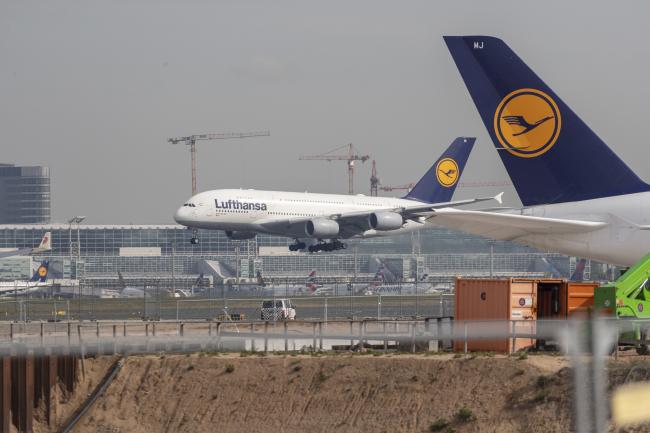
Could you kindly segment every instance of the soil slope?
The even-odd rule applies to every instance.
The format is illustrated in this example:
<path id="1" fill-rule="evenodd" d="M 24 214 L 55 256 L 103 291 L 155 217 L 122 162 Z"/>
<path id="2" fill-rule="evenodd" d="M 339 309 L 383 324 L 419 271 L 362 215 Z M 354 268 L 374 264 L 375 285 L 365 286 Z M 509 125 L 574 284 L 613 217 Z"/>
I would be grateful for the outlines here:
<path id="1" fill-rule="evenodd" d="M 247 357 L 198 355 L 150 356 L 129 358 L 116 380 L 76 428 L 76 433 L 213 432 L 426 432 L 437 421 L 444 418 L 448 425 L 439 431 L 478 432 L 566 432 L 571 426 L 570 381 L 569 372 L 561 358 L 536 356 L 523 360 L 511 357 L 394 356 L 345 355 L 316 357 L 302 356 Z M 458 416 L 464 412 L 467 420 Z"/>

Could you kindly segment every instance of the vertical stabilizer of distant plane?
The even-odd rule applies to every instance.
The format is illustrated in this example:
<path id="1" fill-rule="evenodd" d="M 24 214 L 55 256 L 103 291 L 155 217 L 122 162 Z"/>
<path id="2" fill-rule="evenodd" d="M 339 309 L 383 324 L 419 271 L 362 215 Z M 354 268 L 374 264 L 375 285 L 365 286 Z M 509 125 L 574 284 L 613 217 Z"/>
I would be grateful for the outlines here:
<path id="1" fill-rule="evenodd" d="M 305 281 L 305 284 L 306 288 L 307 288 L 313 292 L 317 290 L 319 286 L 317 285 L 316 280 L 316 271 L 314 268 L 308 275 Z"/>
<path id="2" fill-rule="evenodd" d="M 120 271 L 117 272 L 118 276 L 118 285 L 120 289 L 125 289 L 127 286 L 122 274 L 121 273 Z"/>
<path id="3" fill-rule="evenodd" d="M 47 278 L 48 274 L 49 266 L 49 262 L 45 259 L 39 266 L 35 272 L 30 280 L 30 282 L 45 282 Z"/>
<path id="4" fill-rule="evenodd" d="M 42 238 L 42 239 L 38 247 L 34 249 L 35 251 L 33 252 L 44 252 L 51 251 L 52 247 L 51 240 L 51 232 L 46 232 Z"/>
<path id="5" fill-rule="evenodd" d="M 501 39 L 485 36 L 445 36 L 445 41 L 484 123 L 496 147 L 523 204 L 527 206 L 577 201 L 649 191 L 650 186 L 643 182 Z"/>
<path id="6" fill-rule="evenodd" d="M 586 266 L 586 259 L 582 258 L 583 259 L 579 259 L 576 263 L 575 269 L 573 273 L 570 278 L 570 281 L 578 282 L 584 280 L 584 274 Z"/>
<path id="7" fill-rule="evenodd" d="M 417 183 L 414 187 L 404 198 L 430 203 L 438 203 L 447 202 L 451 200 L 459 179 L 470 154 L 476 139 L 473 137 L 457 137 L 442 155 Z"/>

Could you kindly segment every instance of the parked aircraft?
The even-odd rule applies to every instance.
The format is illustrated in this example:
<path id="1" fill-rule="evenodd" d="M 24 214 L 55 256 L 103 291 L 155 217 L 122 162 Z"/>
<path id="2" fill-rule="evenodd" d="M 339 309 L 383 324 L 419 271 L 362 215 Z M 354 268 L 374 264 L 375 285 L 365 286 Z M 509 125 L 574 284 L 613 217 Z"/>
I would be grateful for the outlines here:
<path id="1" fill-rule="evenodd" d="M 46 232 L 43 236 L 41 241 L 38 247 L 17 249 L 14 248 L 10 249 L 0 249 L 0 258 L 7 257 L 22 255 L 32 255 L 51 251 L 51 232 Z"/>
<path id="2" fill-rule="evenodd" d="M 24 281 L 0 282 L 0 296 L 9 296 L 20 295 L 34 292 L 42 289 L 50 284 L 47 280 L 49 269 L 49 261 L 46 260 L 41 262 L 41 263 L 34 273 L 30 280 Z"/>
<path id="3" fill-rule="evenodd" d="M 254 238 L 259 232 L 295 238 L 296 242 L 288 248 L 294 251 L 307 249 L 311 252 L 340 250 L 347 246 L 340 239 L 393 235 L 420 229 L 425 226 L 425 220 L 433 210 L 445 207 L 453 207 L 486 200 L 501 200 L 501 194 L 495 197 L 450 201 L 476 138 L 458 137 L 404 198 L 356 196 L 347 195 L 228 189 L 203 192 L 192 197 L 176 211 L 174 218 L 178 223 L 193 229 L 207 229 L 224 230 L 230 239 L 237 240 Z M 191 243 L 198 243 L 198 238 L 194 234 Z M 310 246 L 306 242 L 316 242 Z"/>
<path id="4" fill-rule="evenodd" d="M 258 285 L 258 289 L 273 293 L 273 292 L 282 294 L 287 293 L 294 295 L 328 295 L 333 294 L 333 289 L 330 287 L 326 287 L 319 283 L 318 283 L 316 275 L 317 274 L 316 270 L 312 270 L 305 279 L 304 285 L 291 285 L 279 283 L 271 284 L 267 283 L 262 274 L 258 272 L 257 277 Z"/>
<path id="5" fill-rule="evenodd" d="M 482 119 L 507 170 L 524 206 L 520 209 L 503 211 L 472 211 L 447 208 L 434 210 L 430 222 L 495 239 L 515 241 L 533 247 L 625 266 L 631 266 L 650 250 L 650 186 L 644 182 L 500 39 L 486 36 L 445 36 L 445 41 Z"/>

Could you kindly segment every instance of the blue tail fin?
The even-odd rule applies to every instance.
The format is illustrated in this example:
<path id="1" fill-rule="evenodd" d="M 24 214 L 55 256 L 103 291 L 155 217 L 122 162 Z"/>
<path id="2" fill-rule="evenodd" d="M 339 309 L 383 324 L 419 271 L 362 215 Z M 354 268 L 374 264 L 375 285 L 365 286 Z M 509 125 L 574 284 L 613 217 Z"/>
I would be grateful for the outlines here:
<path id="1" fill-rule="evenodd" d="M 449 147 L 417 183 L 415 187 L 403 198 L 421 201 L 429 203 L 441 203 L 450 201 L 452 197 L 475 141 L 475 137 L 457 137 Z"/>
<path id="2" fill-rule="evenodd" d="M 577 201 L 647 191 L 650 187 L 640 179 L 504 42 L 497 38 L 482 36 L 445 36 L 445 41 L 460 72 L 472 98 L 524 205 L 533 205 Z"/>
<path id="3" fill-rule="evenodd" d="M 30 282 L 45 282 L 47 278 L 49 266 L 49 262 L 46 260 L 44 261 L 43 261 L 35 272 L 30 280 Z"/>

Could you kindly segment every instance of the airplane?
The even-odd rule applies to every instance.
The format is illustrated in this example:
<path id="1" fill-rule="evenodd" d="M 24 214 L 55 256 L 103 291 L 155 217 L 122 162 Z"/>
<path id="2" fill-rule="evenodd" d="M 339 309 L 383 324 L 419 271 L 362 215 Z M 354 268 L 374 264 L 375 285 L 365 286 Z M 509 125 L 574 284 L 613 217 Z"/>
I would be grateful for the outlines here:
<path id="1" fill-rule="evenodd" d="M 316 295 L 329 295 L 333 294 L 333 288 L 324 286 L 316 281 L 316 271 L 314 268 L 308 275 L 305 280 L 304 285 L 293 285 L 289 286 L 286 284 L 279 283 L 273 284 L 267 284 L 260 270 L 257 274 L 257 280 L 258 284 L 257 289 L 273 292 L 284 293 L 291 293 L 294 295 L 301 295 L 305 294 Z"/>
<path id="2" fill-rule="evenodd" d="M 424 274 L 418 279 L 418 283 L 397 282 L 397 279 L 382 261 L 374 276 L 374 281 L 362 288 L 359 292 L 365 295 L 399 295 L 421 293 L 426 293 L 433 287 L 427 282 L 428 274 Z"/>
<path id="3" fill-rule="evenodd" d="M 295 242 L 288 247 L 290 251 L 308 250 L 309 252 L 332 251 L 347 248 L 341 239 L 360 238 L 393 235 L 420 229 L 425 226 L 425 219 L 434 209 L 457 206 L 494 199 L 501 202 L 501 193 L 495 197 L 450 201 L 475 140 L 473 137 L 458 137 L 404 198 L 372 197 L 361 195 L 348 195 L 230 189 L 206 191 L 193 196 L 175 212 L 174 218 L 176 222 L 194 230 L 190 243 L 198 244 L 197 229 L 208 229 L 223 230 L 231 240 L 253 239 L 258 233 L 264 233 L 294 238 Z M 306 241 L 315 243 L 308 246 Z"/>
<path id="4" fill-rule="evenodd" d="M 444 40 L 523 204 L 521 209 L 478 211 L 451 209 L 435 209 L 427 222 L 499 240 L 509 240 L 540 249 L 630 267 L 650 250 L 650 186 L 638 177 L 501 39 L 487 36 L 445 36 Z M 512 116 L 525 119 L 515 121 Z"/>
<path id="5" fill-rule="evenodd" d="M 50 282 L 47 279 L 49 272 L 49 261 L 45 260 L 44 259 L 29 280 L 25 281 L 0 282 L 0 296 L 12 296 L 21 294 L 25 294 L 40 290 L 44 287 L 48 286 Z"/>
<path id="6" fill-rule="evenodd" d="M 118 290 L 112 289 L 102 289 L 100 297 L 103 298 L 136 298 L 151 297 L 152 295 L 147 289 L 146 287 L 135 287 L 127 286 L 126 282 L 123 277 L 120 271 L 118 271 L 118 280 L 119 288 Z"/>
<path id="7" fill-rule="evenodd" d="M 13 249 L 0 249 L 0 258 L 7 257 L 23 255 L 33 255 L 45 252 L 51 251 L 51 232 L 46 232 L 43 236 L 41 241 L 38 247 L 31 248 Z"/>

